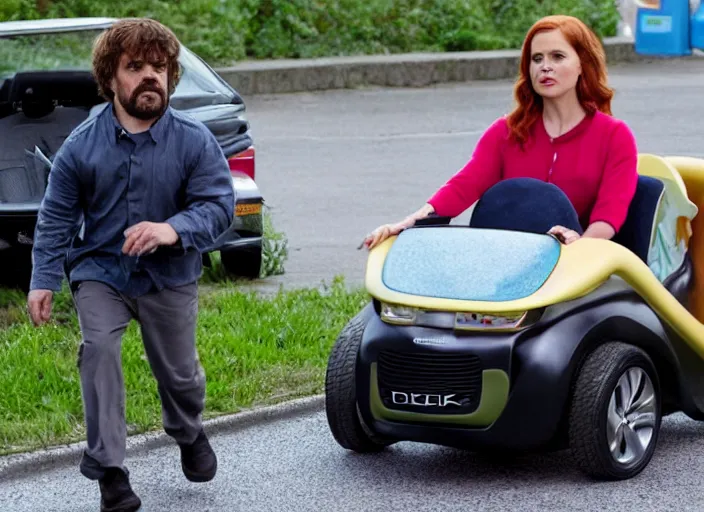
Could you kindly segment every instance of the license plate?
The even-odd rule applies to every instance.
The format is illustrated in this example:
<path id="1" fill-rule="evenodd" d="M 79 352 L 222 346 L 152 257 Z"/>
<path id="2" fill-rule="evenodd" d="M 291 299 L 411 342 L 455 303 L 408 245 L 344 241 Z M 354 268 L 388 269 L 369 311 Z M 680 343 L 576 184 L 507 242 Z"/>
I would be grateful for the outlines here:
<path id="1" fill-rule="evenodd" d="M 245 203 L 246 204 L 236 204 L 236 216 L 242 216 L 258 214 L 261 212 L 262 206 L 260 203 L 249 204 Z"/>

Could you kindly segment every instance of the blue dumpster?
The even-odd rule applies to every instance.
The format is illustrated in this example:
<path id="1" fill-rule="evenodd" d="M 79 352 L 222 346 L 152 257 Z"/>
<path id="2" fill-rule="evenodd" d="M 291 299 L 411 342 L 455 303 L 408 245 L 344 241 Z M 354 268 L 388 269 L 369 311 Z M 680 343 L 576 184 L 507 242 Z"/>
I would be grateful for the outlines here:
<path id="1" fill-rule="evenodd" d="M 704 50 L 704 2 L 702 2 L 691 18 L 690 31 L 691 29 L 691 47 L 701 50 Z"/>
<path id="2" fill-rule="evenodd" d="M 633 0 L 638 7 L 636 20 L 635 41 L 635 50 L 638 54 L 661 56 L 675 56 L 688 55 L 692 54 L 690 36 L 690 9 L 689 0 Z"/>

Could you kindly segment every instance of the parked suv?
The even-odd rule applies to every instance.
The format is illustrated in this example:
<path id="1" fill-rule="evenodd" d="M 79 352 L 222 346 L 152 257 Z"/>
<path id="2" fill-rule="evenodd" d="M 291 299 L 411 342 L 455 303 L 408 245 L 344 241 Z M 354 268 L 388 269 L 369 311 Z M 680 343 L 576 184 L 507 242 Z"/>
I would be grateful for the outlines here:
<path id="1" fill-rule="evenodd" d="M 109 18 L 74 18 L 5 22 L 0 23 L 0 276 L 24 288 L 28 286 L 31 273 L 31 250 L 38 211 L 46 186 L 52 159 L 63 142 L 75 127 L 104 107 L 105 101 L 98 93 L 91 71 L 92 44 L 97 35 L 118 20 Z M 204 123 L 216 137 L 228 161 L 236 196 L 236 213 L 232 225 L 204 255 L 204 263 L 210 266 L 210 253 L 219 252 L 225 269 L 234 276 L 259 277 L 261 263 L 263 226 L 262 196 L 255 182 L 255 151 L 242 97 L 202 60 L 182 45 L 180 59 L 182 78 L 171 99 L 171 106 Z"/>

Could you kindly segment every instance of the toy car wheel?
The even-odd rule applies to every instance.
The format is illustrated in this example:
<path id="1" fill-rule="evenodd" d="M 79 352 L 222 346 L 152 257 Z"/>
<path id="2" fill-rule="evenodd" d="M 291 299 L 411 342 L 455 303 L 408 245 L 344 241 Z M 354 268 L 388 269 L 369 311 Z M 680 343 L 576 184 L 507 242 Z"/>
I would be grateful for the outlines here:
<path id="1" fill-rule="evenodd" d="M 236 250 L 234 249 L 220 251 L 221 262 L 227 273 L 237 276 L 253 279 L 259 278 L 261 272 L 262 258 L 262 248 L 260 244 L 257 248 Z"/>
<path id="2" fill-rule="evenodd" d="M 326 372 L 325 386 L 326 398 L 325 402 L 328 424 L 334 438 L 344 448 L 361 453 L 379 452 L 391 443 L 385 441 L 376 436 L 364 423 L 359 412 L 356 394 L 356 385 L 355 372 L 356 360 L 365 325 L 365 315 L 363 310 L 349 321 L 339 335 L 331 351 Z"/>
<path id="3" fill-rule="evenodd" d="M 582 471 L 595 478 L 613 480 L 632 478 L 646 467 L 654 453 L 661 423 L 661 400 L 658 376 L 652 361 L 645 352 L 635 346 L 613 341 L 599 347 L 588 356 L 576 380 L 569 419 L 569 438 L 575 459 Z"/>

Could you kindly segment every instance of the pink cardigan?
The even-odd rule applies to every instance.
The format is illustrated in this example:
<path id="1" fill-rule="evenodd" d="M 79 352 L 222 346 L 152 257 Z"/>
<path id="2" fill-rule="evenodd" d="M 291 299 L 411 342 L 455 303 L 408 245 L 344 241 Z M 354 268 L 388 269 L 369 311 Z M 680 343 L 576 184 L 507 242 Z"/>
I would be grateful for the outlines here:
<path id="1" fill-rule="evenodd" d="M 505 117 L 496 120 L 481 137 L 469 162 L 442 186 L 429 200 L 438 215 L 455 217 L 471 206 L 489 188 L 500 180 L 515 177 L 531 177 L 555 184 L 569 197 L 584 228 L 597 221 L 605 221 L 618 231 L 625 220 L 630 202 L 634 196 L 637 179 L 637 148 L 633 134 L 624 122 L 600 112 L 588 116 L 575 128 L 553 140 L 548 136 L 541 117 L 532 127 L 529 139 L 522 150 L 519 145 L 508 140 L 508 128 Z"/>

